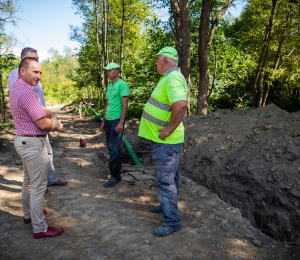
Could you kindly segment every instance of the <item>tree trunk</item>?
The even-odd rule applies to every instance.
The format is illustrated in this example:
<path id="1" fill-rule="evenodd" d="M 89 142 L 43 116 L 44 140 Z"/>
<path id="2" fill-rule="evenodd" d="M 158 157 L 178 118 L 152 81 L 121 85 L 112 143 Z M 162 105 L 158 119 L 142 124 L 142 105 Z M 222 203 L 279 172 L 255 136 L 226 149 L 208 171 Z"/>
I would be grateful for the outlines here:
<path id="1" fill-rule="evenodd" d="M 106 4 L 106 0 L 103 0 L 103 20 L 102 37 L 103 54 L 104 62 L 104 66 L 108 65 L 107 64 L 107 19 Z M 104 73 L 105 82 L 105 86 L 109 85 L 108 84 L 108 81 L 106 73 Z"/>
<path id="2" fill-rule="evenodd" d="M 275 62 L 274 61 L 273 74 L 272 72 L 273 76 L 276 70 L 277 70 L 280 58 L 280 56 L 282 48 L 283 43 L 285 39 L 285 37 L 282 37 L 280 40 L 278 48 L 276 55 Z M 264 92 L 262 103 L 262 107 L 265 107 L 267 98 L 268 96 L 269 90 L 270 88 L 268 83 L 267 87 Z"/>
<path id="3" fill-rule="evenodd" d="M 99 70 L 97 74 L 97 82 L 99 94 L 98 93 L 99 107 L 101 110 L 102 106 L 102 98 L 100 98 L 100 94 L 102 97 L 102 93 L 104 92 L 103 84 L 101 84 L 102 82 L 102 70 L 101 63 L 102 65 L 101 58 L 101 54 L 99 40 L 98 34 L 99 30 L 98 25 L 98 5 L 97 0 L 94 0 L 95 9 L 96 25 L 96 40 L 98 56 L 98 60 Z"/>
<path id="4" fill-rule="evenodd" d="M 190 75 L 189 73 L 187 80 L 186 80 L 188 88 L 187 99 L 187 109 L 186 114 L 188 117 L 191 113 L 191 108 L 190 103 L 191 105 L 190 94 L 190 88 L 191 80 Z"/>
<path id="5" fill-rule="evenodd" d="M 259 97 L 257 101 L 257 89 L 256 85 L 259 77 L 261 81 L 260 73 L 261 74 L 262 65 L 265 59 L 266 54 L 269 50 L 269 43 L 274 23 L 274 19 L 275 13 L 277 6 L 277 0 L 272 0 L 273 5 L 268 25 L 267 24 L 265 35 L 263 40 L 263 44 L 259 59 L 257 68 L 255 78 L 252 85 L 253 97 L 253 102 L 252 107 L 258 107 L 258 105 L 260 98 L 262 94 L 260 92 Z"/>
<path id="6" fill-rule="evenodd" d="M 106 86 L 105 87 L 108 85 L 105 85 L 105 79 L 106 73 L 104 69 L 101 70 L 102 75 L 101 73 L 102 77 L 102 86 Z M 106 104 L 105 95 L 104 91 L 103 90 L 102 97 L 102 98 L 104 106 L 104 108 Z M 101 68 L 105 67 L 104 66 L 104 53 L 102 52 Z"/>
<path id="7" fill-rule="evenodd" d="M 122 0 L 123 13 L 122 14 L 122 20 L 121 35 L 120 52 L 120 76 L 122 79 L 123 65 L 123 58 L 124 60 L 123 52 L 124 38 L 125 18 L 125 0 Z"/>
<path id="8" fill-rule="evenodd" d="M 215 61 L 215 67 L 213 79 L 211 87 L 209 91 L 208 98 L 209 99 L 215 86 L 215 83 L 218 66 L 217 61 L 217 52 L 216 47 L 215 40 L 213 40 L 214 53 Z"/>
<path id="9" fill-rule="evenodd" d="M 214 35 L 217 26 L 222 16 L 231 4 L 233 0 L 227 0 L 223 7 L 218 13 L 213 23 L 210 32 L 209 29 L 209 23 L 210 15 L 212 11 L 213 4 L 213 0 L 202 0 L 202 8 L 200 20 L 199 37 L 198 55 L 199 69 L 200 78 L 199 83 L 199 87 L 197 104 L 197 108 L 196 115 L 207 115 L 208 101 L 209 75 L 209 66 L 210 48 Z"/>
<path id="10" fill-rule="evenodd" d="M 263 82 L 265 71 L 267 64 L 269 52 L 269 43 L 266 47 L 265 56 L 264 54 L 263 64 L 261 68 L 260 76 L 259 77 L 259 93 L 257 102 L 256 107 L 258 108 L 262 106 L 262 100 L 264 91 L 263 86 Z"/>
<path id="11" fill-rule="evenodd" d="M 279 64 L 281 52 L 282 50 L 283 43 L 285 40 L 288 30 L 288 24 L 291 18 L 292 8 L 291 8 L 289 13 L 286 19 L 286 27 L 281 38 L 280 37 L 278 48 L 276 55 L 275 61 L 274 63 L 272 75 L 269 79 L 269 82 L 273 79 L 275 72 L 277 69 Z M 271 83 L 269 83 L 268 82 L 267 87 L 264 92 L 262 104 L 262 107 L 265 107 L 266 102 L 268 95 Z"/>
<path id="12" fill-rule="evenodd" d="M 262 107 L 265 107 L 266 101 L 268 96 L 270 85 L 269 87 L 269 83 L 267 83 L 267 86 L 264 92 L 263 97 L 262 103 Z"/>
<path id="13" fill-rule="evenodd" d="M 188 92 L 187 101 L 188 99 L 187 115 L 190 115 L 190 58 L 191 36 L 191 30 L 189 14 L 189 9 L 188 0 L 181 0 L 179 5 L 178 0 L 170 0 L 171 10 L 172 10 L 175 26 L 175 32 L 170 21 L 170 25 L 173 32 L 177 51 L 179 55 L 179 66 L 183 75 L 186 80 L 188 88 Z"/>
<path id="14" fill-rule="evenodd" d="M 2 70 L 1 63 L 0 65 L 0 90 L 1 98 L 0 111 L 2 114 L 2 122 L 6 123 L 6 107 L 4 91 L 3 83 Z"/>

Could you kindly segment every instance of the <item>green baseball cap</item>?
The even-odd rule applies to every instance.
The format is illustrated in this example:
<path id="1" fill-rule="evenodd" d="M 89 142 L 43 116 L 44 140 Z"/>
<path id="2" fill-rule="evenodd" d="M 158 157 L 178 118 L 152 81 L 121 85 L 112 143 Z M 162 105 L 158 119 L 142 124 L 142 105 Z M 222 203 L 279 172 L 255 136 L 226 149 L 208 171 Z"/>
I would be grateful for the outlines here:
<path id="1" fill-rule="evenodd" d="M 119 69 L 120 68 L 118 64 L 115 63 L 111 63 L 109 64 L 105 67 L 103 67 L 103 69 L 108 70 L 115 69 Z"/>
<path id="2" fill-rule="evenodd" d="M 161 49 L 158 53 L 153 56 L 156 56 L 161 55 L 169 57 L 174 59 L 177 60 L 179 59 L 178 53 L 176 49 L 172 47 L 165 47 Z"/>

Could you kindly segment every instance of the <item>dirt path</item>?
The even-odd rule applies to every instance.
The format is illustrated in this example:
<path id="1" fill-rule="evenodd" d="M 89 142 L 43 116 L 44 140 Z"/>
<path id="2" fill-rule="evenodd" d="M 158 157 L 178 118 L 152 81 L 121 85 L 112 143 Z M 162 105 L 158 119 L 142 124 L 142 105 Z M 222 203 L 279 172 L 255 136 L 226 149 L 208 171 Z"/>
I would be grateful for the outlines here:
<path id="1" fill-rule="evenodd" d="M 149 167 L 145 169 L 124 165 L 123 182 L 112 188 L 104 188 L 103 183 L 107 180 L 108 170 L 106 159 L 108 154 L 106 148 L 104 134 L 98 131 L 99 124 L 89 119 L 80 119 L 71 113 L 59 112 L 57 113 L 64 123 L 65 129 L 60 133 L 52 134 L 51 138 L 54 152 L 55 166 L 61 180 L 67 180 L 70 184 L 65 187 L 49 187 L 49 192 L 45 194 L 45 207 L 48 212 L 46 216 L 47 223 L 51 226 L 65 228 L 64 234 L 56 237 L 40 239 L 33 239 L 31 225 L 24 225 L 21 201 L 22 169 L 21 161 L 13 147 L 14 133 L 2 135 L 0 141 L 0 259 L 207 259 L 300 259 L 299 249 L 296 245 L 274 241 L 252 227 L 242 218 L 239 210 L 227 204 L 205 188 L 182 176 L 179 194 L 179 206 L 183 221 L 183 227 L 181 231 L 164 238 L 159 238 L 153 235 L 152 230 L 162 223 L 161 215 L 152 214 L 149 210 L 151 205 L 158 203 L 153 177 L 153 169 Z M 88 145 L 86 149 L 78 147 L 80 137 L 84 137 Z"/>

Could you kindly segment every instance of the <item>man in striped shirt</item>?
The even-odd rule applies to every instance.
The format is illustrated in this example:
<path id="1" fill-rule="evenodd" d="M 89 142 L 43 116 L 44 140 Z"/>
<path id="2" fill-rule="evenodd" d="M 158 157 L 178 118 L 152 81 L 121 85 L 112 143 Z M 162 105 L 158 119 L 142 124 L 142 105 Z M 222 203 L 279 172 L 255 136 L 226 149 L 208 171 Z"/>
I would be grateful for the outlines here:
<path id="1" fill-rule="evenodd" d="M 22 59 L 19 68 L 19 77 L 13 86 L 9 94 L 10 106 L 14 122 L 16 126 L 17 134 L 15 138 L 14 143 L 16 150 L 22 159 L 24 174 L 24 178 L 22 188 L 22 203 L 23 211 L 25 216 L 24 220 L 25 224 L 32 223 L 33 228 L 34 238 L 50 237 L 61 234 L 64 228 L 56 228 L 47 226 L 44 215 L 46 212 L 43 208 L 44 194 L 47 187 L 47 172 L 49 161 L 45 140 L 46 136 L 49 131 L 59 131 L 64 127 L 57 118 L 46 114 L 40 100 L 32 86 L 36 86 L 41 78 L 42 68 L 37 59 L 30 57 Z"/>
<path id="2" fill-rule="evenodd" d="M 47 176 L 48 182 L 48 186 L 52 185 L 61 186 L 65 186 L 69 183 L 65 181 L 61 181 L 57 178 L 55 168 L 53 162 L 53 155 L 52 148 L 50 144 L 48 134 L 45 140 L 45 141 L 47 148 L 49 160 L 48 171 Z M 44 98 L 43 89 L 41 84 L 40 82 L 35 86 L 33 86 L 38 97 L 39 97 L 44 110 L 49 116 L 52 116 L 53 114 L 50 110 L 46 109 L 46 106 Z M 38 60 L 39 58 L 35 49 L 28 47 L 27 47 L 22 50 L 21 55 L 21 59 L 23 59 L 27 57 L 32 57 L 37 59 Z M 9 75 L 9 90 L 10 92 L 12 88 L 15 82 L 16 82 L 18 78 L 19 68 L 15 68 Z"/>

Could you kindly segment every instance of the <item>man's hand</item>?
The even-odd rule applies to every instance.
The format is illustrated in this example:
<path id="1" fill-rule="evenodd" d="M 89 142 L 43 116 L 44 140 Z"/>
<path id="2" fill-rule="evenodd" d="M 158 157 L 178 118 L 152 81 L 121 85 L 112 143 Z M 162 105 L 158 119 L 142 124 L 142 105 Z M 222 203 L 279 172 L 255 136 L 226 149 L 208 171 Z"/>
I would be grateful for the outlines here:
<path id="1" fill-rule="evenodd" d="M 123 123 L 119 122 L 115 130 L 117 134 L 118 133 L 119 133 L 123 131 Z"/>
<path id="2" fill-rule="evenodd" d="M 171 130 L 170 132 L 167 128 L 162 128 L 157 131 L 160 132 L 159 137 L 161 139 L 164 141 L 166 140 L 164 139 L 172 134 Z"/>
<path id="3" fill-rule="evenodd" d="M 56 131 L 61 131 L 63 127 L 63 124 L 60 122 L 60 124 L 56 130 Z M 60 120 L 59 120 L 60 121 Z"/>
<path id="4" fill-rule="evenodd" d="M 171 110 L 171 117 L 167 128 L 162 128 L 157 131 L 160 132 L 159 137 L 161 139 L 165 141 L 165 138 L 171 135 L 173 132 L 178 126 L 182 121 L 186 110 L 187 105 L 187 101 L 184 100 L 173 103 Z"/>
<path id="5" fill-rule="evenodd" d="M 63 128 L 63 124 L 62 124 L 60 119 L 59 121 L 56 117 L 52 117 L 51 119 L 53 123 L 52 127 L 50 131 L 59 131 Z"/>
<path id="6" fill-rule="evenodd" d="M 105 131 L 105 125 L 103 120 L 100 126 L 100 131 L 103 132 Z"/>

